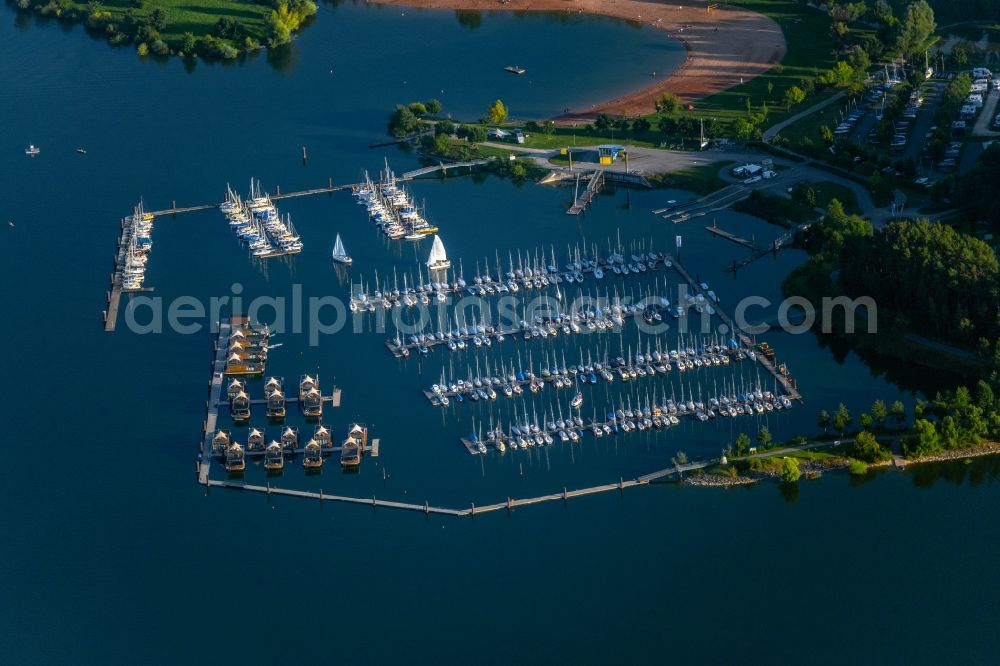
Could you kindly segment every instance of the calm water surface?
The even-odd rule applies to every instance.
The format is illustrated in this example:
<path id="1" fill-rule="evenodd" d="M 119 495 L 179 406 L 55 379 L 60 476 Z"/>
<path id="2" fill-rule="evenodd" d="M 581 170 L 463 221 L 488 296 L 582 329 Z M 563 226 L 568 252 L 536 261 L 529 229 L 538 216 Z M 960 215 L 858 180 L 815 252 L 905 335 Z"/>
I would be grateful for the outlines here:
<path id="1" fill-rule="evenodd" d="M 437 97 L 458 117 L 477 116 L 498 96 L 520 117 L 541 117 L 624 93 L 680 62 L 682 47 L 655 32 L 614 21 L 573 16 L 485 14 L 481 16 L 349 5 L 328 7 L 287 53 L 226 66 L 145 60 L 54 23 L 25 20 L 5 9 L 0 29 L 0 179 L 5 185 L 2 252 L 8 461 L 6 465 L 0 651 L 7 663 L 207 660 L 398 662 L 403 654 L 427 654 L 426 662 L 602 662 L 662 655 L 685 661 L 792 660 L 807 650 L 814 661 L 989 661 L 995 653 L 997 520 L 988 517 L 999 496 L 996 460 L 876 475 L 861 483 L 833 474 L 785 496 L 771 486 L 728 492 L 662 486 L 460 521 L 221 492 L 206 495 L 193 481 L 212 335 L 102 333 L 99 318 L 118 221 L 141 195 L 152 208 L 217 201 L 229 181 L 242 190 L 251 176 L 286 190 L 354 180 L 388 160 L 399 172 L 415 167 L 418 159 L 395 148 L 368 149 L 383 137 L 386 112 L 395 102 Z M 799 380 L 807 405 L 766 419 L 690 424 L 662 433 L 473 458 L 456 441 L 492 413 L 481 404 L 434 411 L 417 390 L 479 362 L 606 350 L 640 344 L 634 329 L 550 346 L 510 342 L 487 353 L 401 362 L 388 356 L 369 319 L 357 335 L 345 330 L 311 347 L 304 335 L 280 334 L 267 370 L 290 379 L 318 369 L 325 384 L 344 387 L 343 406 L 325 418 L 339 433 L 350 419 L 365 420 L 382 440 L 382 456 L 351 477 L 331 468 L 309 479 L 290 466 L 281 484 L 338 493 L 463 506 L 625 478 L 667 465 L 673 454 L 714 455 L 739 432 L 767 424 L 780 438 L 814 430 L 815 412 L 844 400 L 856 413 L 876 399 L 913 401 L 909 389 L 886 382 L 851 355 L 839 361 L 809 336 L 773 335 L 768 338 Z M 418 182 L 412 189 L 467 274 L 511 250 L 605 244 L 616 235 L 666 248 L 676 232 L 685 235 L 683 261 L 729 303 L 752 293 L 778 300 L 780 280 L 803 256 L 792 252 L 758 262 L 734 279 L 721 271 L 738 253 L 694 224 L 667 228 L 648 211 L 683 192 L 608 193 L 583 220 L 563 214 L 570 192 L 487 177 Z M 161 299 L 228 295 L 289 297 L 299 283 L 304 297 L 347 294 L 347 282 L 414 271 L 429 248 L 383 242 L 347 194 L 283 202 L 306 241 L 306 251 L 292 261 L 253 266 L 216 210 L 157 220 L 147 280 Z M 723 381 L 757 382 L 752 368 L 684 376 L 685 390 L 709 390 Z M 587 408 L 644 395 L 647 385 L 586 390 Z M 725 213 L 719 223 L 766 240 L 778 232 L 751 217 Z M 356 261 L 346 276 L 335 273 L 327 256 L 338 231 Z M 548 391 L 517 406 L 541 411 L 569 401 Z M 492 415 L 507 419 L 513 405 L 500 399 Z M 43 147 L 33 161 L 21 153 L 28 141 Z M 529 69 L 523 78 L 501 71 L 509 63 Z M 681 390 L 674 376 L 656 390 Z M 265 478 L 251 465 L 247 479 Z"/>

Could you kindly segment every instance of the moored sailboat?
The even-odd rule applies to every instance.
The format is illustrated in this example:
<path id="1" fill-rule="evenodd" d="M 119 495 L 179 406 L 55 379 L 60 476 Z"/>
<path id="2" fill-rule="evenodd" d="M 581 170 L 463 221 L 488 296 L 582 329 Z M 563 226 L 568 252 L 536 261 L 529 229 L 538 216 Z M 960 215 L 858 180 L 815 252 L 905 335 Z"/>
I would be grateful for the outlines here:
<path id="1" fill-rule="evenodd" d="M 336 235 L 336 239 L 332 254 L 332 260 L 338 263 L 348 265 L 354 261 L 352 259 L 347 253 L 339 233 Z"/>

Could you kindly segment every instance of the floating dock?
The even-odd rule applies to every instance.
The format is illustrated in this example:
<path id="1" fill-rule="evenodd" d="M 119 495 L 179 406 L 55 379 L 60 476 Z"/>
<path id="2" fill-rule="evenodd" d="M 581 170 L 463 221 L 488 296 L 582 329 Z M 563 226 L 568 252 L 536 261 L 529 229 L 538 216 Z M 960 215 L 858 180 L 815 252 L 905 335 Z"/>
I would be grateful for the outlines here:
<path id="1" fill-rule="evenodd" d="M 219 428 L 219 409 L 229 405 L 228 401 L 223 399 L 224 383 L 227 376 L 227 359 L 229 338 L 234 328 L 249 328 L 249 319 L 245 316 L 233 316 L 227 321 L 220 323 L 214 350 L 214 358 L 211 364 L 212 374 L 208 387 L 208 399 L 206 403 L 206 417 L 203 423 L 203 436 L 200 444 L 197 469 L 199 483 L 206 486 L 214 484 L 210 479 L 212 459 L 212 440 Z M 339 407 L 341 403 L 342 390 L 335 386 L 330 396 L 322 396 L 322 401 L 331 403 L 333 407 Z M 376 438 L 370 441 L 365 454 L 378 458 L 380 441 Z M 249 451 L 244 449 L 246 457 L 256 457 L 265 455 L 267 451 Z M 340 452 L 341 446 L 322 447 L 322 453 Z M 252 400 L 251 404 L 262 405 L 266 404 L 266 399 Z M 297 448 L 293 454 L 304 454 L 304 448 Z"/>
<path id="2" fill-rule="evenodd" d="M 669 476 L 708 467 L 718 461 L 716 459 L 669 467 L 629 480 L 621 478 L 616 482 L 572 490 L 565 487 L 559 492 L 520 499 L 509 497 L 504 501 L 480 506 L 471 503 L 469 507 L 460 509 L 432 505 L 428 502 L 419 504 L 380 499 L 376 497 L 364 498 L 325 494 L 322 490 L 316 492 L 288 489 L 267 485 L 250 484 L 236 481 L 208 480 L 207 486 L 273 495 L 280 495 L 320 501 L 336 502 L 380 508 L 388 508 L 455 517 L 473 517 L 480 514 L 506 510 L 511 513 L 515 508 L 530 506 L 555 501 L 567 501 L 574 498 L 615 491 L 622 492 L 627 489 L 646 485 Z"/>
<path id="3" fill-rule="evenodd" d="M 780 383 L 790 399 L 803 402 L 802 395 L 798 392 L 794 378 L 787 374 L 779 371 L 774 362 L 763 353 L 757 353 L 757 362 Z M 744 347 L 752 348 L 756 347 L 756 343 L 734 323 L 717 303 L 715 307 L 716 314 L 729 329 L 729 334 L 736 336 Z M 700 294 L 704 292 L 690 274 L 678 261 L 674 259 L 673 267 L 689 285 L 695 294 Z"/>

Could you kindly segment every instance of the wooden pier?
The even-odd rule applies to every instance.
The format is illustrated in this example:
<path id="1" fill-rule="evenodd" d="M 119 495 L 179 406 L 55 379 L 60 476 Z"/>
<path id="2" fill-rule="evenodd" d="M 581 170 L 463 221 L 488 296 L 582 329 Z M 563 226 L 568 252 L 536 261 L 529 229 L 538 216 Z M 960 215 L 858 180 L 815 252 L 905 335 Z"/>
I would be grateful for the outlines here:
<path id="1" fill-rule="evenodd" d="M 121 219 L 120 225 L 121 229 L 114 264 L 114 270 L 110 279 L 110 290 L 107 295 L 107 308 L 104 314 L 104 332 L 113 332 L 116 327 L 121 297 L 123 289 L 124 270 L 127 260 L 128 246 L 132 232 L 131 216 Z"/>
<path id="2" fill-rule="evenodd" d="M 453 169 L 467 168 L 471 169 L 477 166 L 487 165 L 496 159 L 495 157 L 477 159 L 450 163 L 440 162 L 436 165 L 429 166 L 403 173 L 398 178 L 402 180 L 411 180 L 418 177 L 431 174 L 440 171 L 446 174 L 448 170 Z"/>
<path id="3" fill-rule="evenodd" d="M 713 222 L 713 224 L 705 227 L 706 230 L 720 237 L 752 250 L 755 251 L 762 249 L 757 245 L 755 237 L 753 237 L 749 240 L 737 236 L 730 232 L 720 228 Z"/>
<path id="4" fill-rule="evenodd" d="M 381 499 L 374 496 L 367 498 L 333 495 L 327 493 L 280 488 L 269 484 L 262 485 L 230 480 L 207 480 L 206 486 L 275 495 L 303 498 L 322 502 L 326 501 L 381 508 L 387 508 L 454 517 L 474 517 L 479 514 L 489 513 L 506 510 L 510 512 L 519 507 L 526 507 L 556 501 L 566 502 L 570 499 L 615 491 L 622 493 L 626 489 L 644 486 L 672 475 L 705 468 L 719 461 L 715 459 L 665 468 L 633 479 L 620 478 L 617 482 L 570 490 L 565 487 L 560 491 L 535 497 L 519 498 L 509 497 L 504 501 L 478 506 L 471 502 L 469 507 L 460 509 L 432 505 L 428 502 L 420 504 Z"/>
<path id="5" fill-rule="evenodd" d="M 585 191 L 581 196 L 575 198 L 574 202 L 567 211 L 567 214 L 574 215 L 579 215 L 591 204 L 593 199 L 602 187 L 605 181 L 604 170 L 598 169 L 591 176 Z"/>
<path id="6" fill-rule="evenodd" d="M 362 183 L 355 183 L 335 185 L 330 177 L 326 186 L 312 189 L 282 193 L 280 187 L 276 187 L 276 192 L 269 197 L 274 201 L 330 193 L 359 187 Z M 175 202 L 171 208 L 149 212 L 149 214 L 156 217 L 208 210 L 217 209 L 219 204 L 216 203 L 183 207 L 177 207 Z"/>
<path id="7" fill-rule="evenodd" d="M 209 399 L 206 406 L 207 410 L 198 464 L 199 483 L 204 485 L 208 483 L 211 463 L 212 459 L 211 450 L 212 439 L 218 427 L 218 404 L 223 388 L 224 373 L 226 364 L 228 340 L 232 326 L 230 322 L 220 323 L 218 336 L 215 345 L 215 356 L 212 366 L 212 377 L 209 384 Z"/>
<path id="8" fill-rule="evenodd" d="M 435 338 L 426 340 L 422 343 L 404 342 L 398 344 L 393 340 L 385 339 L 384 344 L 392 355 L 400 359 L 404 357 L 403 350 L 418 350 L 422 345 L 428 349 L 447 344 L 448 340 L 440 340 Z M 525 329 L 515 325 L 502 325 L 495 328 L 494 333 L 490 335 L 475 333 L 471 333 L 464 335 L 459 334 L 451 339 L 455 340 L 460 339 L 467 342 L 472 341 L 477 337 L 484 339 L 491 339 L 490 345 L 494 343 L 492 339 L 498 334 L 514 339 L 514 335 L 520 333 L 524 336 Z M 558 332 L 562 324 L 550 320 L 530 328 L 533 330 L 538 328 L 547 329 L 549 325 L 555 326 Z M 643 312 L 626 313 L 622 312 L 621 316 L 624 322 L 634 319 L 643 317 Z M 582 326 L 577 334 L 571 331 L 568 335 L 602 332 L 599 330 L 591 330 Z M 538 335 L 532 334 L 528 340 L 537 337 L 551 337 L 551 335 Z M 618 331 L 622 328 L 616 324 L 612 327 Z"/>
<path id="9" fill-rule="evenodd" d="M 763 353 L 756 353 L 757 360 L 782 386 L 791 400 L 803 401 L 801 394 L 797 390 L 794 379 L 790 376 L 780 371 L 776 365 Z M 751 349 L 756 346 L 755 342 L 740 328 L 731 319 L 716 302 L 715 313 L 729 329 L 730 333 L 738 338 L 743 346 Z M 673 266 L 690 287 L 695 294 L 703 293 L 701 287 L 676 259 L 673 262 Z"/>

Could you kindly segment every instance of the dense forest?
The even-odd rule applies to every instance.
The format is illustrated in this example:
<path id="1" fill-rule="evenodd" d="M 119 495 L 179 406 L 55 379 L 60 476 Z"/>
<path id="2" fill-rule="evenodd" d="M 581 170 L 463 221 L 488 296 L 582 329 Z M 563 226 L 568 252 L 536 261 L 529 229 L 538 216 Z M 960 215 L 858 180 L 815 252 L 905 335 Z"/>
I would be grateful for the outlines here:
<path id="1" fill-rule="evenodd" d="M 971 236 L 957 232 L 951 226 L 921 221 L 888 224 L 869 238 L 852 237 L 846 241 L 841 257 L 840 284 L 850 295 L 869 295 L 878 303 L 881 319 L 887 315 L 894 318 L 894 322 L 918 333 L 970 347 L 980 344 L 980 338 L 991 340 L 998 338 L 998 304 L 1000 300 L 1000 267 L 992 250 L 987 244 Z"/>

